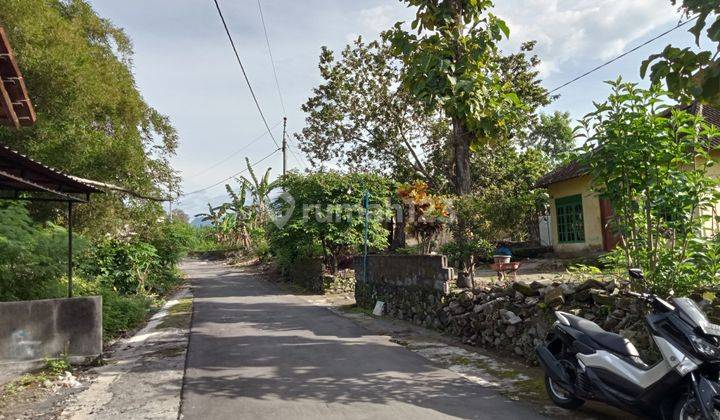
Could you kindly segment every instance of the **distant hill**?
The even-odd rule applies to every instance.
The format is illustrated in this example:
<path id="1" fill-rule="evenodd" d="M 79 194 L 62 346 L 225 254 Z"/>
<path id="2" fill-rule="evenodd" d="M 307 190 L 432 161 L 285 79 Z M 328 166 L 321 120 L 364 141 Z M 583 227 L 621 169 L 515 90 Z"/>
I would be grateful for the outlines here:
<path id="1" fill-rule="evenodd" d="M 203 221 L 201 217 L 196 217 L 189 223 L 194 227 L 198 227 L 211 226 L 211 222 L 209 221 Z"/>

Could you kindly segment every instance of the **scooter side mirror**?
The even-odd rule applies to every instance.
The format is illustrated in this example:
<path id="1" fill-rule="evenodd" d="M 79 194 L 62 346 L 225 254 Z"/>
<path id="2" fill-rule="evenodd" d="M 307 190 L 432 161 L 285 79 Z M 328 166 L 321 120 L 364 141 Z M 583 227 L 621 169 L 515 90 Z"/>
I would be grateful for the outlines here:
<path id="1" fill-rule="evenodd" d="M 637 280 L 644 280 L 644 277 L 642 269 L 634 268 L 628 270 L 628 273 L 631 278 Z"/>

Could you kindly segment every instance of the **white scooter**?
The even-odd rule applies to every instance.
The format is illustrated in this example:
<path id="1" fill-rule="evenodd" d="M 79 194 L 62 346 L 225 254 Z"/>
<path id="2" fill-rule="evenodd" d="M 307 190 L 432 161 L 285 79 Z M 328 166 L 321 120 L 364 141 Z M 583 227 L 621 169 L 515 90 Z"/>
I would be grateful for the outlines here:
<path id="1" fill-rule="evenodd" d="M 720 326 L 710 323 L 705 315 L 690 298 L 675 298 L 668 302 L 652 294 L 629 293 L 652 308 L 646 318 L 647 326 L 663 358 L 653 366 L 645 365 L 633 344 L 621 336 L 604 330 L 596 324 L 583 318 L 559 311 L 555 312 L 557 319 L 546 343 L 536 348 L 538 358 L 546 373 L 545 381 L 547 392 L 555 404 L 566 409 L 577 409 L 587 400 L 601 401 L 638 415 L 664 419 L 720 419 Z M 640 270 L 630 270 L 630 276 L 638 280 L 644 279 Z"/>

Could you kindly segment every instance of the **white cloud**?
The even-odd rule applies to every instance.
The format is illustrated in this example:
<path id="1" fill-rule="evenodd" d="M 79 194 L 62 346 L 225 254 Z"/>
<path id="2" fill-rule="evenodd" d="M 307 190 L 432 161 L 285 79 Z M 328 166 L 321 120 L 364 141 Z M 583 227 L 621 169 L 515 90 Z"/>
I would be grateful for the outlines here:
<path id="1" fill-rule="evenodd" d="M 566 63 L 571 61 L 606 60 L 634 46 L 640 38 L 656 33 L 678 21 L 678 14 L 668 0 L 521 0 L 512 2 L 498 2 L 495 13 L 507 20 L 511 30 L 510 48 L 517 48 L 521 42 L 528 40 L 538 40 L 536 51 L 545 64 L 541 68 L 543 77 L 556 72 Z"/>
<path id="2" fill-rule="evenodd" d="M 387 4 L 366 8 L 359 10 L 359 34 L 366 38 L 371 39 L 377 38 L 380 33 L 389 29 L 397 22 L 402 21 L 408 22 L 414 18 L 414 9 L 405 7 L 404 4 L 398 1 L 394 1 Z M 348 33 L 345 38 L 353 40 L 357 38 L 358 33 Z"/>
<path id="3" fill-rule="evenodd" d="M 394 5 L 384 5 L 360 10 L 360 21 L 365 32 L 375 33 L 379 33 L 390 28 L 398 21 L 403 20 L 407 17 L 407 13 L 400 13 L 403 12 L 407 12 L 405 8 Z"/>
<path id="4" fill-rule="evenodd" d="M 668 0 L 517 0 L 513 1 L 497 1 L 493 12 L 507 21 L 511 30 L 511 36 L 507 46 L 511 50 L 517 49 L 523 41 L 537 40 L 536 52 L 543 61 L 540 70 L 543 77 L 559 72 L 567 62 L 580 62 L 590 60 L 607 60 L 625 51 L 640 42 L 643 38 L 662 31 L 678 21 L 679 15 Z M 358 34 L 372 38 L 398 21 L 411 21 L 413 9 L 406 7 L 400 2 L 361 9 L 359 13 L 360 31 L 346 34 L 347 41 L 357 38 Z"/>

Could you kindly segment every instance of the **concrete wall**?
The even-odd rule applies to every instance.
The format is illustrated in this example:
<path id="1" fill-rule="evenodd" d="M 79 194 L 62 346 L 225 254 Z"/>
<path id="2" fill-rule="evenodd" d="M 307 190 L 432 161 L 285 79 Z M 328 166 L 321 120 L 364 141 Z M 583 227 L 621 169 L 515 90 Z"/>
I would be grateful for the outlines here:
<path id="1" fill-rule="evenodd" d="M 550 207 L 551 213 L 552 241 L 554 250 L 560 255 L 578 255 L 593 252 L 602 251 L 602 232 L 599 199 L 596 193 L 592 192 L 590 186 L 591 179 L 588 175 L 556 183 L 547 187 L 551 200 Z M 558 242 L 557 226 L 556 221 L 555 199 L 569 196 L 582 194 L 585 235 L 585 243 L 570 243 L 562 244 Z M 717 206 L 698 209 L 699 214 L 708 217 L 703 226 L 703 235 L 712 236 L 720 232 L 720 221 L 717 220 L 720 215 L 720 202 Z M 716 179 L 720 179 L 720 164 L 715 164 L 707 168 L 707 174 Z M 720 150 L 713 150 L 710 154 L 711 159 L 716 162 L 720 162 Z M 698 167 L 705 164 L 705 159 L 697 159 Z"/>
<path id="2" fill-rule="evenodd" d="M 434 290 L 446 293 L 449 291 L 449 285 L 452 278 L 453 269 L 448 267 L 447 258 L 442 255 L 369 255 L 367 259 L 368 283 L 377 283 Z M 356 283 L 365 283 L 363 256 L 358 256 L 353 261 L 355 273 Z"/>
<path id="3" fill-rule="evenodd" d="M 102 351 L 102 298 L 98 296 L 67 299 L 56 299 L 14 302 L 0 302 L 0 361 L 26 361 L 58 356 L 67 351 L 69 356 L 86 358 L 100 355 Z"/>
<path id="4" fill-rule="evenodd" d="M 550 198 L 551 224 L 552 241 L 554 250 L 561 255 L 577 255 L 592 252 L 602 251 L 603 245 L 602 229 L 599 196 L 590 189 L 590 175 L 584 176 L 552 184 L 548 188 Z M 557 222 L 557 217 L 555 205 L 555 200 L 561 198 L 578 194 L 582 195 L 583 214 L 585 241 L 584 243 L 559 243 L 558 239 Z"/>
<path id="5" fill-rule="evenodd" d="M 703 234 L 706 236 L 713 236 L 719 232 L 720 232 L 720 224 L 717 219 L 720 214 L 720 202 L 715 206 L 710 206 L 706 208 L 701 208 L 698 213 L 703 216 L 708 216 L 708 220 L 705 221 L 703 225 Z M 707 173 L 711 178 L 720 179 L 720 151 L 714 150 L 710 152 L 710 159 L 717 163 L 707 168 Z M 704 159 L 697 159 L 697 166 L 705 165 L 706 163 Z"/>

